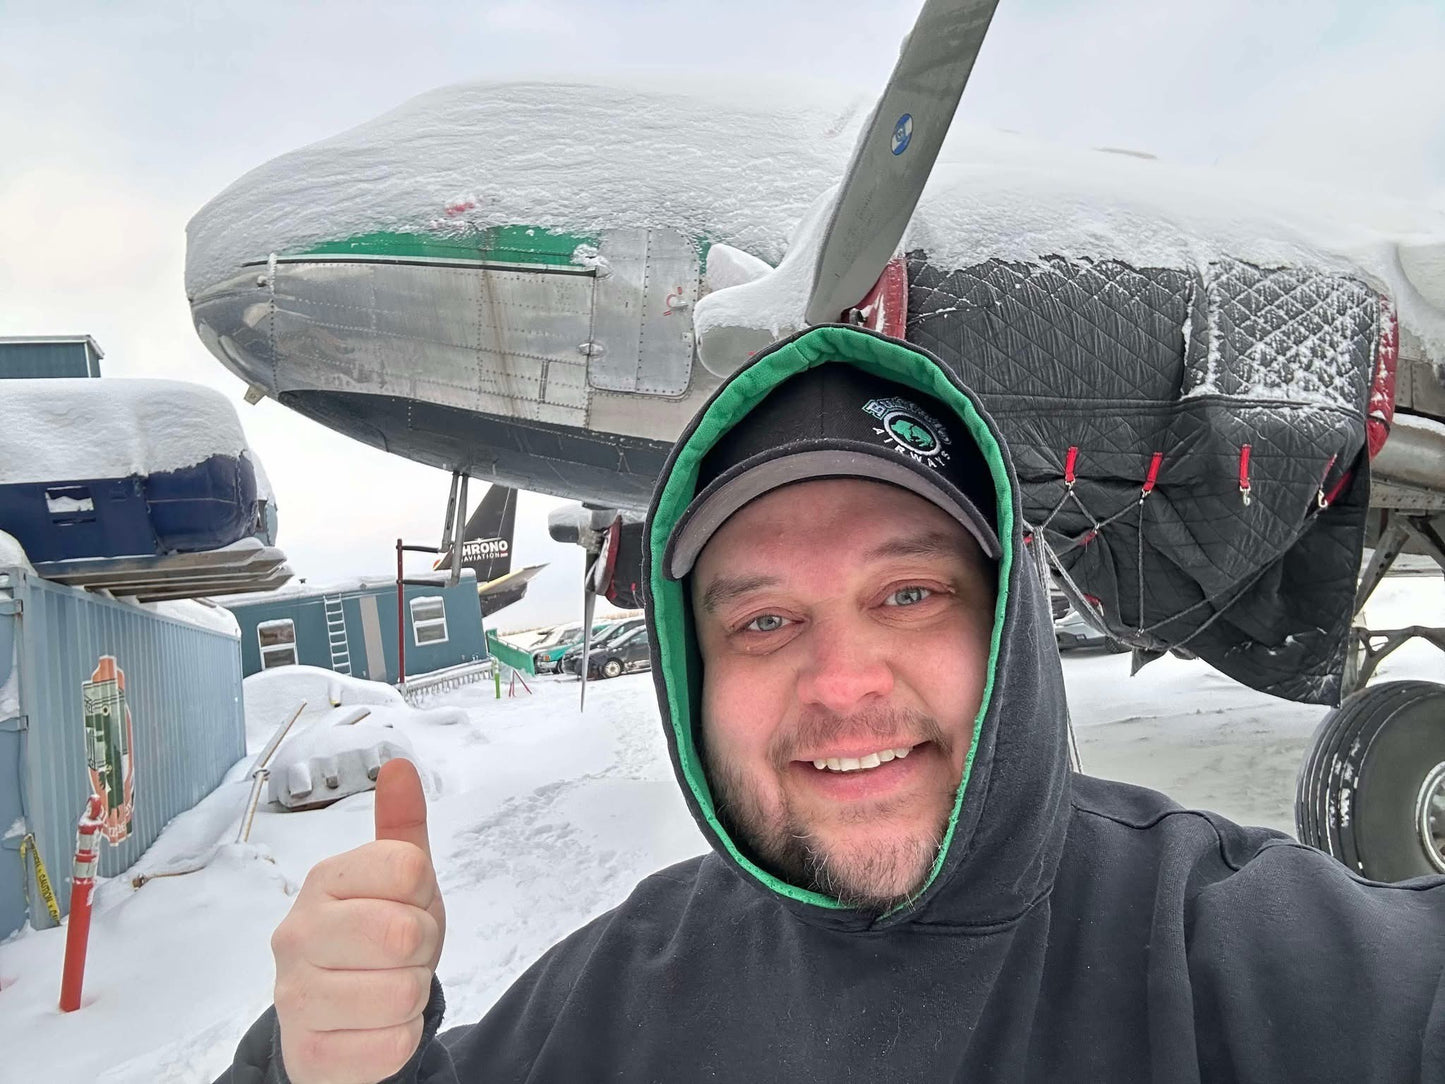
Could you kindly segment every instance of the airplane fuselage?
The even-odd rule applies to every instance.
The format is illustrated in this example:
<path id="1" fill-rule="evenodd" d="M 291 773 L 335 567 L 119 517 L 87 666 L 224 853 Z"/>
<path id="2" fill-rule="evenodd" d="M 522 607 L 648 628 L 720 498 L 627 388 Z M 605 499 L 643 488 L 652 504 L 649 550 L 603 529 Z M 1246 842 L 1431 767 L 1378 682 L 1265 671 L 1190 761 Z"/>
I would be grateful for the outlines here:
<path id="1" fill-rule="evenodd" d="M 340 432 L 406 458 L 529 490 L 631 508 L 644 506 L 672 439 L 718 381 L 695 363 L 689 308 L 699 294 L 704 246 L 668 230 L 614 230 L 583 239 L 522 227 L 488 232 L 467 245 L 388 236 L 361 238 L 316 252 L 257 262 L 192 298 L 193 313 L 201 337 L 217 356 L 253 388 Z"/>

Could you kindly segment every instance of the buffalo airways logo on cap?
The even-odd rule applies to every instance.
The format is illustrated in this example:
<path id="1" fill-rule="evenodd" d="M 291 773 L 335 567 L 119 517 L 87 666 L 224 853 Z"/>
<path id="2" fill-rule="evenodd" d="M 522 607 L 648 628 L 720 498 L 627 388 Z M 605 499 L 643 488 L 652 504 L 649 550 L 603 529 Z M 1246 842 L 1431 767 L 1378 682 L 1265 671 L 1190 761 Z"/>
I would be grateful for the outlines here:
<path id="1" fill-rule="evenodd" d="M 871 400 L 862 407 L 863 411 L 880 422 L 882 427 L 874 427 L 874 433 L 885 438 L 902 454 L 907 454 L 916 461 L 937 468 L 948 462 L 949 454 L 947 447 L 951 442 L 946 429 L 937 419 L 909 400 L 892 397 Z"/>

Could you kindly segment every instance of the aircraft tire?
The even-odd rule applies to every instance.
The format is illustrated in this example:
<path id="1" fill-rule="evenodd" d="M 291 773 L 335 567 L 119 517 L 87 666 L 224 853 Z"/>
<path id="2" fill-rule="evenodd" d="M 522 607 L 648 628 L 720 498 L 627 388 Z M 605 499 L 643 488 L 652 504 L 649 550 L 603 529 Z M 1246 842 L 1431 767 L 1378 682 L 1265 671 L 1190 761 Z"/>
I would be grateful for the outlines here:
<path id="1" fill-rule="evenodd" d="M 1420 826 L 1422 787 L 1430 780 L 1430 792 L 1442 795 L 1436 825 L 1445 832 L 1445 686 L 1430 682 L 1408 681 L 1378 684 L 1352 695 L 1321 721 L 1297 781 L 1296 824 L 1299 840 L 1324 850 L 1356 872 L 1372 880 L 1391 881 L 1445 871 L 1445 856 L 1432 860 Z"/>
<path id="2" fill-rule="evenodd" d="M 1364 747 L 1357 760 L 1354 819 L 1351 828 L 1360 871 L 1373 880 L 1398 881 L 1413 877 L 1445 873 L 1445 686 L 1431 684 L 1429 688 L 1405 700 L 1371 732 L 1362 732 Z"/>
<path id="3" fill-rule="evenodd" d="M 1352 870 L 1362 872 L 1352 830 L 1357 781 L 1351 752 L 1360 749 L 1361 734 L 1376 726 L 1380 719 L 1388 717 L 1413 691 L 1408 688 L 1399 688 L 1403 683 L 1386 683 L 1379 687 L 1381 691 L 1336 728 L 1333 742 L 1325 752 L 1324 767 L 1320 784 L 1323 801 L 1315 812 L 1322 822 L 1325 840 L 1324 849 Z"/>
<path id="4" fill-rule="evenodd" d="M 1420 682 L 1397 682 L 1377 685 L 1346 698 L 1338 708 L 1326 714 L 1317 728 L 1297 779 L 1296 812 L 1297 837 L 1303 842 L 1323 850 L 1342 861 L 1346 861 L 1337 833 L 1332 833 L 1331 828 L 1338 820 L 1338 796 L 1331 789 L 1342 767 L 1336 756 L 1345 740 L 1351 736 L 1360 723 L 1380 710 L 1387 710 L 1412 687 L 1426 685 Z"/>

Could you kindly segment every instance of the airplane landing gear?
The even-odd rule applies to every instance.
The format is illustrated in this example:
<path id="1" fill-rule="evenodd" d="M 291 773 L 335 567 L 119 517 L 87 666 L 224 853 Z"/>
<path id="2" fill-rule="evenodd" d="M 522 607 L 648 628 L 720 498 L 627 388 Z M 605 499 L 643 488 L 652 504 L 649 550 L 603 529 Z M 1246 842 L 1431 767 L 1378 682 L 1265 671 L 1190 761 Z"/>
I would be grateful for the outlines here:
<path id="1" fill-rule="evenodd" d="M 1424 681 L 1394 681 L 1366 687 L 1381 661 L 1412 639 L 1422 639 L 1445 652 L 1445 628 L 1418 626 L 1377 631 L 1356 624 L 1351 633 L 1341 704 L 1321 722 L 1298 775 L 1295 816 L 1297 838 L 1331 854 L 1357 873 L 1376 881 L 1395 881 L 1429 874 L 1445 874 L 1445 685 Z M 1407 544 L 1431 557 L 1445 570 L 1445 542 L 1433 521 L 1439 509 L 1399 508 L 1386 512 L 1372 558 L 1362 574 L 1355 605 L 1357 620 L 1365 604 Z"/>
<path id="2" fill-rule="evenodd" d="M 1372 556 L 1361 576 L 1354 607 L 1357 620 L 1368 600 L 1408 544 L 1428 555 L 1445 571 L 1445 540 L 1437 530 L 1431 513 L 1397 510 L 1385 513 L 1385 519 Z M 1382 661 L 1397 649 L 1414 638 L 1425 639 L 1445 653 L 1445 629 L 1415 625 L 1399 629 L 1373 630 L 1357 625 L 1351 629 L 1351 639 L 1345 669 L 1342 696 L 1346 698 L 1364 687 Z"/>
<path id="3" fill-rule="evenodd" d="M 1301 841 L 1319 847 L 1365 877 L 1378 881 L 1396 881 L 1424 875 L 1445 874 L 1445 685 L 1430 682 L 1406 681 L 1384 683 L 1351 695 L 1321 723 L 1297 780 L 1296 832 Z"/>

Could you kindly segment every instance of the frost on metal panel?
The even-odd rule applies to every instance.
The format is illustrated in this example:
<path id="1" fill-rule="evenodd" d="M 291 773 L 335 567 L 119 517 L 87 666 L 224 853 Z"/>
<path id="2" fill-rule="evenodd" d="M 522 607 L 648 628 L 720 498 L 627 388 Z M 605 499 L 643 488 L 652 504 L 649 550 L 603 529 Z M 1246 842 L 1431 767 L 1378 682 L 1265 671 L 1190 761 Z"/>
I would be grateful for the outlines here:
<path id="1" fill-rule="evenodd" d="M 1183 397 L 1213 395 L 1256 400 L 1277 400 L 1354 410 L 1363 409 L 1371 375 L 1380 308 L 1379 295 L 1357 279 L 1298 268 L 1263 269 L 1236 259 L 1212 262 L 1201 271 L 1185 333 L 1186 352 L 1182 391 Z"/>
<path id="2" fill-rule="evenodd" d="M 578 346 L 588 338 L 593 277 L 584 273 L 560 274 L 516 269 L 370 263 L 361 266 L 320 260 L 279 263 L 272 279 L 276 302 L 266 330 L 274 341 L 274 356 L 287 358 L 286 376 L 298 386 L 422 399 L 450 407 L 513 418 L 579 426 L 584 421 L 586 361 Z M 366 278 L 368 305 L 356 305 L 356 277 Z"/>
<path id="3" fill-rule="evenodd" d="M 672 230 L 606 230 L 596 254 L 584 254 L 582 258 L 596 261 L 600 268 L 595 287 L 592 329 L 586 376 L 591 386 L 600 390 L 671 396 L 683 395 L 689 384 L 693 351 L 692 308 L 697 299 L 701 268 L 697 244 Z"/>

